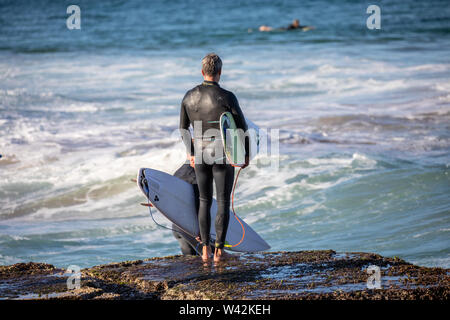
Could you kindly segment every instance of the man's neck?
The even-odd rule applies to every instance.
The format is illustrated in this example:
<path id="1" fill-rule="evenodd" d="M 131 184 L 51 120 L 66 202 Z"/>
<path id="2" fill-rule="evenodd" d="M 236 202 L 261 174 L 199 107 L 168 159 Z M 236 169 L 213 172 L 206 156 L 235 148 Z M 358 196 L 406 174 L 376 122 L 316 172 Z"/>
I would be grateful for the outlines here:
<path id="1" fill-rule="evenodd" d="M 204 76 L 204 80 L 207 81 L 214 82 L 218 83 L 219 81 L 219 77 Z"/>
<path id="2" fill-rule="evenodd" d="M 216 81 L 204 80 L 202 84 L 204 85 L 213 86 L 220 86 Z"/>

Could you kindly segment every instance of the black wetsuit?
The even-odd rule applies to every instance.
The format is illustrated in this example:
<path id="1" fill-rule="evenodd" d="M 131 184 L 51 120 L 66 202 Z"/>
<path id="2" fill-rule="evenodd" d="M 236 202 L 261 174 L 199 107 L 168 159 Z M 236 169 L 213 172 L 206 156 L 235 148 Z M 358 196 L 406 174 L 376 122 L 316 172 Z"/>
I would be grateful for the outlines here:
<path id="1" fill-rule="evenodd" d="M 294 26 L 296 25 L 293 24 L 289 25 L 289 26 L 285 28 L 281 28 L 281 30 L 289 30 L 287 31 L 292 30 L 300 29 L 304 30 L 303 29 L 308 27 L 309 26 L 304 26 L 298 25 L 300 26 Z"/>
<path id="2" fill-rule="evenodd" d="M 189 154 L 196 156 L 195 170 L 199 191 L 199 198 L 200 202 L 198 214 L 200 234 L 203 245 L 208 245 L 210 241 L 210 228 L 211 220 L 210 211 L 213 193 L 213 180 L 215 181 L 216 189 L 217 210 L 215 223 L 216 235 L 215 247 L 220 248 L 224 247 L 229 220 L 230 196 L 234 178 L 234 167 L 224 161 L 223 146 L 220 154 L 216 154 L 217 146 L 221 146 L 219 118 L 225 111 L 232 113 L 236 126 L 244 131 L 247 131 L 247 125 L 236 97 L 232 92 L 222 89 L 216 82 L 204 81 L 203 83 L 188 91 L 182 101 L 180 116 L 180 129 L 182 129 L 182 137 Z M 191 123 L 194 128 L 194 147 L 192 143 L 192 137 L 189 130 Z M 248 139 L 246 139 L 246 155 L 250 154 Z M 197 125 L 201 124 L 201 130 Z M 210 129 L 214 129 L 212 134 Z"/>

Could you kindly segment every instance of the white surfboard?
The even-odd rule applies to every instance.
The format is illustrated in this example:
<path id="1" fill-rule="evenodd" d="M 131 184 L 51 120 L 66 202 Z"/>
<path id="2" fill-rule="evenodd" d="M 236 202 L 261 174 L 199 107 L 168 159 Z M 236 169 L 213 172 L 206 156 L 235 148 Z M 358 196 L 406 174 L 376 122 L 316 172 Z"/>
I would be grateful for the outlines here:
<path id="1" fill-rule="evenodd" d="M 141 168 L 138 173 L 137 180 L 137 184 L 144 194 L 153 205 L 160 212 L 168 219 L 187 233 L 195 237 L 199 234 L 199 228 L 195 203 L 195 197 L 192 185 L 178 178 L 166 173 L 157 170 L 146 168 Z M 242 224 L 245 230 L 245 235 L 241 243 L 243 228 L 230 209 L 230 219 L 226 239 L 226 243 L 232 246 L 225 249 L 241 252 L 255 252 L 267 250 L 271 247 L 247 224 L 242 219 L 238 217 Z M 211 237 L 214 242 L 215 239 L 215 220 L 217 209 L 217 205 L 214 198 L 211 209 Z"/>

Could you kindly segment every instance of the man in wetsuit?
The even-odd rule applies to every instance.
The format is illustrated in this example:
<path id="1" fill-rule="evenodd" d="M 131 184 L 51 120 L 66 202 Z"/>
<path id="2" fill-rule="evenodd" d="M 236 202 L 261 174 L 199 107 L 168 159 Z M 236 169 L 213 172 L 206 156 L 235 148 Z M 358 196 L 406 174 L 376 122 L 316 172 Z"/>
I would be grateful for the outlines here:
<path id="1" fill-rule="evenodd" d="M 283 30 L 290 30 L 301 29 L 303 31 L 307 31 L 312 29 L 316 29 L 312 26 L 304 26 L 300 25 L 300 21 L 297 19 L 296 19 L 286 28 L 280 28 Z"/>
<path id="2" fill-rule="evenodd" d="M 216 190 L 217 210 L 215 223 L 216 235 L 214 258 L 215 263 L 220 261 L 225 257 L 224 248 L 229 219 L 230 196 L 232 189 L 234 177 L 234 167 L 228 163 L 224 154 L 222 142 L 220 136 L 219 117 L 225 112 L 231 112 L 238 128 L 246 132 L 247 125 L 237 99 L 233 93 L 220 87 L 218 83 L 220 79 L 222 68 L 222 61 L 216 54 L 210 53 L 202 59 L 202 74 L 204 78 L 203 83 L 188 91 L 182 101 L 180 115 L 180 130 L 188 155 L 195 164 L 195 170 L 199 191 L 199 206 L 198 215 L 200 234 L 202 245 L 202 259 L 207 262 L 211 254 L 210 244 L 210 228 L 211 220 L 210 211 L 213 193 L 213 181 L 215 182 Z M 245 156 L 246 162 L 244 168 L 249 162 L 249 146 L 248 139 L 245 140 L 246 152 Z M 192 144 L 192 137 L 189 128 L 192 123 L 194 131 L 194 144 Z"/>

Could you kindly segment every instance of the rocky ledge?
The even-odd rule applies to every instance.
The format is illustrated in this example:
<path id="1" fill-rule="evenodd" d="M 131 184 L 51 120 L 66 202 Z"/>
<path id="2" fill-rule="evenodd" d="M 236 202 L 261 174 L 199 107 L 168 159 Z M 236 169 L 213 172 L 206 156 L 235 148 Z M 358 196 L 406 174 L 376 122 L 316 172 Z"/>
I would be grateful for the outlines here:
<path id="1" fill-rule="evenodd" d="M 396 258 L 389 258 L 371 253 L 337 253 L 331 250 L 323 251 L 280 252 L 237 255 L 218 265 L 202 263 L 199 257 L 187 256 L 172 256 L 102 265 L 84 269 L 78 275 L 74 274 L 70 277 L 64 270 L 56 268 L 52 265 L 40 263 L 20 263 L 9 266 L 0 266 L 0 299 L 156 299 L 160 300 L 181 299 L 311 299 L 315 300 L 328 299 L 334 300 L 351 299 L 406 299 L 447 300 L 450 295 L 449 269 L 420 267 Z M 76 285 L 76 277 L 79 277 L 79 288 L 68 290 L 68 282 Z"/>

